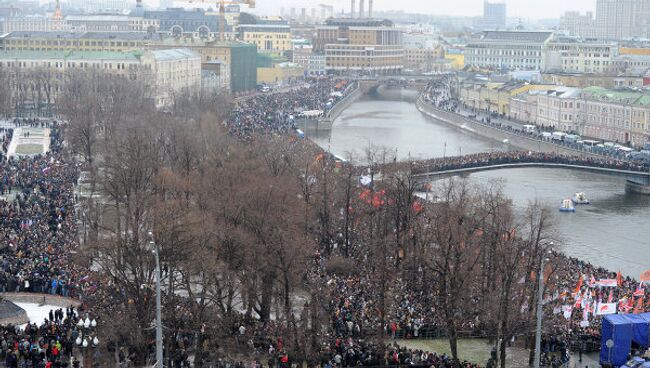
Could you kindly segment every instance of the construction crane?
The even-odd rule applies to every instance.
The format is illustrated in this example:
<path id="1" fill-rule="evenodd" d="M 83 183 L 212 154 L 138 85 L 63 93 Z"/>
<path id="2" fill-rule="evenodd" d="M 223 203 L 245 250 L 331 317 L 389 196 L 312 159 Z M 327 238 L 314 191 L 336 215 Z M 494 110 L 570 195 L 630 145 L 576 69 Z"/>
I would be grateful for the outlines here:
<path id="1" fill-rule="evenodd" d="M 226 20 L 225 17 L 225 9 L 227 5 L 246 5 L 250 8 L 255 8 L 256 0 L 216 0 L 219 7 L 219 35 L 218 37 L 220 41 L 224 41 L 225 27 Z M 203 0 L 196 0 L 194 1 L 204 3 L 209 1 Z M 190 0 L 191 4 L 192 0 Z"/>

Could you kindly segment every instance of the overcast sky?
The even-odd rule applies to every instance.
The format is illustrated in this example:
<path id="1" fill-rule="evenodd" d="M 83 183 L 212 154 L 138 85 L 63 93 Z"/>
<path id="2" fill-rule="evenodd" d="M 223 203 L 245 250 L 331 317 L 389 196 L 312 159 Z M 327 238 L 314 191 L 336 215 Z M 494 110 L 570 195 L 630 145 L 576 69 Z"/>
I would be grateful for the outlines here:
<path id="1" fill-rule="evenodd" d="M 475 16 L 482 14 L 483 0 L 374 0 L 374 8 L 378 10 L 400 10 L 438 15 Z M 590 10 L 595 11 L 595 0 L 505 0 L 507 7 L 507 17 L 520 17 L 528 19 L 551 18 L 557 18 L 568 10 L 578 10 L 582 12 Z M 338 13 L 344 5 L 349 12 L 350 0 L 256 0 L 259 9 L 265 13 L 274 12 L 279 13 L 279 7 L 291 7 L 302 8 L 316 7 L 321 3 L 335 6 Z"/>

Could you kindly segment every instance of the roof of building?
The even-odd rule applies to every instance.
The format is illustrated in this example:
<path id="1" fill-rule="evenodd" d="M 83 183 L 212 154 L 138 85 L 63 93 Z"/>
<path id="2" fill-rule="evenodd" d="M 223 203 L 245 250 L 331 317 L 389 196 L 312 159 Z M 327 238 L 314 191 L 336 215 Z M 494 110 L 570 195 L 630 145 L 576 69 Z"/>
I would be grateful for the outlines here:
<path id="1" fill-rule="evenodd" d="M 583 90 L 590 99 L 594 99 L 619 103 L 637 105 L 650 105 L 650 94 L 639 91 L 621 90 L 614 90 L 601 87 L 594 87 L 587 87 Z"/>
<path id="2" fill-rule="evenodd" d="M 498 41 L 521 42 L 527 42 L 542 43 L 548 40 L 554 33 L 550 31 L 484 31 L 480 39 L 487 41 Z"/>
<path id="3" fill-rule="evenodd" d="M 152 52 L 154 59 L 160 61 L 175 60 L 179 60 L 191 58 L 196 58 L 200 59 L 200 55 L 197 54 L 189 49 L 183 48 L 177 49 L 153 50 Z"/>
<path id="4" fill-rule="evenodd" d="M 5 39 L 24 39 L 28 38 L 37 39 L 113 39 L 133 41 L 155 40 L 159 40 L 163 37 L 161 33 L 138 32 L 85 32 L 82 33 L 66 32 L 17 31 L 6 34 L 2 36 Z"/>
<path id="5" fill-rule="evenodd" d="M 20 50 L 11 50 L 7 51 L 0 51 L 0 60 L 16 60 L 20 59 L 49 60 L 59 59 L 74 60 L 137 60 L 141 57 L 142 53 L 138 51 L 119 52 L 107 51 L 72 51 L 54 50 L 42 51 Z"/>
<path id="6" fill-rule="evenodd" d="M 100 15 L 94 14 L 92 15 L 69 15 L 65 16 L 65 21 L 94 21 L 117 22 L 129 22 L 138 18 L 139 17 L 133 17 L 126 15 L 112 15 L 114 14 L 106 15 Z"/>
<path id="7" fill-rule="evenodd" d="M 325 21 L 325 24 L 329 26 L 348 26 L 371 27 L 391 27 L 395 24 L 391 20 L 385 19 L 358 18 L 357 18 L 330 18 Z"/>

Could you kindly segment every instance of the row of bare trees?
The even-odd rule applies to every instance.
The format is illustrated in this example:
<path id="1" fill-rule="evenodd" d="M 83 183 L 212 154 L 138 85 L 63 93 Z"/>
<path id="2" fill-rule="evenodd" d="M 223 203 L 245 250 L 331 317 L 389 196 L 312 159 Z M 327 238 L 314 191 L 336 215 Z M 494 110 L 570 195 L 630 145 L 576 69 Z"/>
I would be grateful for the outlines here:
<path id="1" fill-rule="evenodd" d="M 166 112 L 155 110 L 136 81 L 82 72 L 69 76 L 62 93 L 60 109 L 67 119 L 66 138 L 90 178 L 81 204 L 88 228 L 83 250 L 100 283 L 98 290 L 87 299 L 101 317 L 101 329 L 113 352 L 126 348 L 136 365 L 146 365 L 153 339 L 155 265 L 148 231 L 152 231 L 161 256 L 164 291 L 163 310 L 166 359 L 173 360 L 183 351 L 191 351 L 197 367 L 233 352 L 250 352 L 250 346 L 236 339 L 238 326 L 245 325 L 257 330 L 251 344 L 263 346 L 280 338 L 294 359 L 316 363 L 322 344 L 332 335 L 331 302 L 323 291 L 328 278 L 309 278 L 315 268 L 314 255 L 318 251 L 331 274 L 336 273 L 336 262 L 343 262 L 343 272 L 355 272 L 372 286 L 374 331 L 366 332 L 382 346 L 385 326 L 393 320 L 401 293 L 429 295 L 427 308 L 443 321 L 453 357 L 460 358 L 456 341 L 469 324 L 478 325 L 500 350 L 501 367 L 505 367 L 505 344 L 515 335 L 531 336 L 536 282 L 531 277 L 548 248 L 549 226 L 545 210 L 531 205 L 524 214 L 516 214 L 497 184 L 479 187 L 455 179 L 435 189 L 436 201 L 422 201 L 414 195 L 420 184 L 413 174 L 412 165 L 397 163 L 389 151 L 369 148 L 363 161 L 374 181 L 370 187 L 359 186 L 360 167 L 334 161 L 307 142 L 286 137 L 257 137 L 251 145 L 240 142 L 227 135 L 222 123 L 230 112 L 230 100 L 216 95 L 175 96 L 173 106 Z M 185 346 L 183 337 L 191 336 L 192 346 Z"/>

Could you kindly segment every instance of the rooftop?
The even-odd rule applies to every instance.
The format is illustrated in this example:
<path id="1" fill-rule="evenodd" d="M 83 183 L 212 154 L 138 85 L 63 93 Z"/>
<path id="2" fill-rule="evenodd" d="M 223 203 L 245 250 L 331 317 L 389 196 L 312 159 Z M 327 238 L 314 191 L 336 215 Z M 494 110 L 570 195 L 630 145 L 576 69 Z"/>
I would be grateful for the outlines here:
<path id="1" fill-rule="evenodd" d="M 542 43 L 548 40 L 554 33 L 550 31 L 486 31 L 482 33 L 480 40 L 489 41 L 499 41 L 522 42 L 529 42 Z"/>
<path id="2" fill-rule="evenodd" d="M 601 87 L 594 87 L 585 88 L 583 91 L 592 99 L 608 101 L 619 103 L 637 105 L 644 105 L 642 106 L 650 105 L 650 94 L 641 91 L 623 90 L 614 90 Z"/>
<path id="3" fill-rule="evenodd" d="M 180 48 L 178 49 L 154 50 L 152 52 L 154 59 L 161 61 L 170 60 L 175 60 L 193 58 L 199 58 L 200 60 L 200 55 L 197 54 L 188 49 Z"/>
<path id="4" fill-rule="evenodd" d="M 41 51 L 19 50 L 12 50 L 8 51 L 0 51 L 0 59 L 3 60 L 31 59 L 38 60 L 52 60 L 56 59 L 77 60 L 139 60 L 141 53 L 137 51 L 125 52 L 91 51 Z"/>

